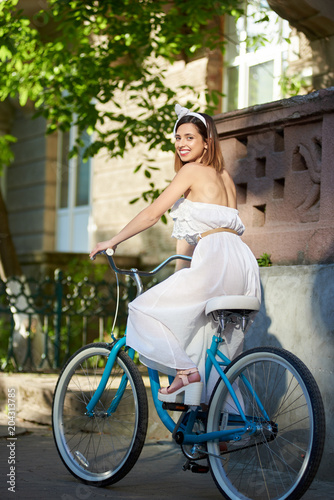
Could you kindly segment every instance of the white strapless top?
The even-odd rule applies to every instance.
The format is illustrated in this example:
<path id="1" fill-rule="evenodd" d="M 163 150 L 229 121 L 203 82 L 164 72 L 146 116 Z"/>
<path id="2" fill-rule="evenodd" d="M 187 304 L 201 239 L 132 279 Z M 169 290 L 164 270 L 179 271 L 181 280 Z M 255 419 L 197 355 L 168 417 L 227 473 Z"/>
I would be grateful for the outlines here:
<path id="1" fill-rule="evenodd" d="M 244 233 L 245 228 L 241 220 L 237 209 L 232 208 L 215 204 L 211 204 L 199 202 L 195 202 L 181 197 L 172 207 L 170 214 L 174 221 L 174 226 L 172 236 L 177 239 L 184 239 L 190 244 L 195 245 L 199 234 L 211 229 L 221 227 L 233 229 L 240 235 Z"/>

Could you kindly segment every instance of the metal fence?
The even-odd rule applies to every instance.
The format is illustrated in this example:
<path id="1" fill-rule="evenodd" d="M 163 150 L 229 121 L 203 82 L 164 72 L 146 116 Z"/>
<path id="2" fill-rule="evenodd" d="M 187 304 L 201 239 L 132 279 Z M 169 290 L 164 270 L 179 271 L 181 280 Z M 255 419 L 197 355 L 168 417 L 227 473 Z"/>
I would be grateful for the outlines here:
<path id="1" fill-rule="evenodd" d="M 0 280 L 0 340 L 2 348 L 2 369 L 13 369 L 17 371 L 50 371 L 59 369 L 74 352 L 83 345 L 96 340 L 110 340 L 110 333 L 114 318 L 116 299 L 116 286 L 114 282 L 101 281 L 96 283 L 85 279 L 76 283 L 70 276 L 66 276 L 58 269 L 54 276 L 42 280 L 15 278 L 8 279 L 5 283 Z M 134 297 L 134 287 L 131 281 L 125 280 L 120 283 L 120 303 L 117 321 L 117 332 L 120 337 L 125 329 L 128 302 Z"/>

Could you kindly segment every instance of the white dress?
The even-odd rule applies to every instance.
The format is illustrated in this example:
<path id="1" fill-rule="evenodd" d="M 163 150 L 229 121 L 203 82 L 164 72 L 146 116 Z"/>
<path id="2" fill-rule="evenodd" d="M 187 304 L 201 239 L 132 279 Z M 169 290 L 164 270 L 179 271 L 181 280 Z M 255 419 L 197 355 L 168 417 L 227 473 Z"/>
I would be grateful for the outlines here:
<path id="1" fill-rule="evenodd" d="M 217 328 L 209 316 L 205 316 L 205 305 L 210 298 L 222 295 L 248 295 L 260 298 L 261 294 L 259 272 L 257 261 L 247 245 L 237 235 L 227 232 L 216 232 L 197 241 L 198 234 L 219 227 L 234 229 L 240 235 L 245 231 L 236 209 L 218 205 L 195 202 L 182 198 L 173 207 L 170 214 L 175 221 L 172 236 L 178 239 L 186 239 L 188 243 L 196 245 L 190 267 L 178 271 L 162 282 L 148 290 L 129 304 L 129 314 L 127 328 L 127 344 L 137 351 L 143 364 L 170 375 L 175 375 L 177 369 L 185 369 L 197 366 L 204 382 L 206 350 L 210 347 L 212 336 Z M 224 351 L 231 359 L 242 351 L 243 335 L 242 330 L 234 328 L 226 333 Z M 202 400 L 206 402 L 215 377 L 208 386 L 204 388 Z"/>

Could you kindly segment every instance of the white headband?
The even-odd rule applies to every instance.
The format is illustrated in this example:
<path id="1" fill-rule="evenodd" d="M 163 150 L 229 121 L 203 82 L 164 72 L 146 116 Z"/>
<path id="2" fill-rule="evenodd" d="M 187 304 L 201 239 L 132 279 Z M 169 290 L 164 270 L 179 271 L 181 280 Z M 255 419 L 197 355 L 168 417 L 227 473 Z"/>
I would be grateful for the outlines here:
<path id="1" fill-rule="evenodd" d="M 207 124 L 205 119 L 201 114 L 194 112 L 189 111 L 188 109 L 176 103 L 175 107 L 175 111 L 178 117 L 178 118 L 174 126 L 173 134 L 175 138 L 176 133 L 177 125 L 181 118 L 185 116 L 194 116 L 201 120 L 207 128 Z"/>

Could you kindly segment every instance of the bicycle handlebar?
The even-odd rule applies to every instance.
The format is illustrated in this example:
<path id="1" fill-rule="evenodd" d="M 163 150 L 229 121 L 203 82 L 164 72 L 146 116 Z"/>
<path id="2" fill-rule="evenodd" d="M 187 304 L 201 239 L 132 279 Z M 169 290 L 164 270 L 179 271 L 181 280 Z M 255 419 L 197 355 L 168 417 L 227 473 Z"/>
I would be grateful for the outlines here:
<path id="1" fill-rule="evenodd" d="M 168 258 L 151 271 L 140 271 L 135 268 L 132 268 L 127 270 L 118 268 L 115 263 L 113 257 L 114 253 L 112 249 L 108 249 L 101 252 L 100 253 L 106 256 L 110 265 L 114 272 L 118 274 L 131 276 L 133 277 L 138 276 L 147 277 L 152 276 L 156 274 L 163 268 L 168 264 L 174 260 L 179 259 L 187 261 L 191 261 L 192 258 L 190 256 L 180 255 L 179 254 L 168 257 Z"/>

